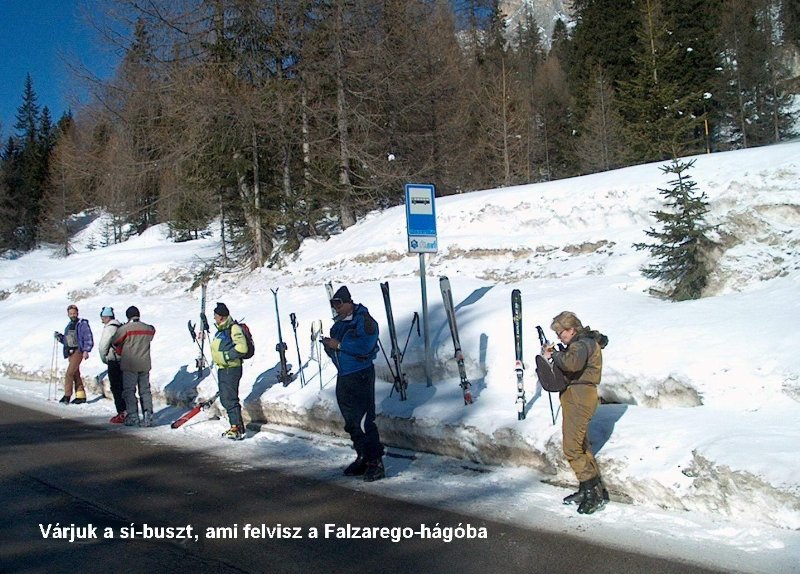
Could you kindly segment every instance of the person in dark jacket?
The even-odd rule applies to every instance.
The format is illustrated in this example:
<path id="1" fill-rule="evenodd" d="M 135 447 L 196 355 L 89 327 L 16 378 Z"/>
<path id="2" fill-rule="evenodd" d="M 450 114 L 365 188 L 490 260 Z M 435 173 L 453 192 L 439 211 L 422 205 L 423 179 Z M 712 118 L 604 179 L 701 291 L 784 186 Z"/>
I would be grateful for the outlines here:
<path id="1" fill-rule="evenodd" d="M 602 482 L 598 465 L 592 452 L 588 434 L 589 424 L 599 404 L 598 389 L 602 373 L 602 349 L 609 340 L 603 335 L 584 326 L 573 312 L 565 311 L 554 317 L 551 327 L 562 343 L 563 350 L 557 350 L 552 346 L 543 346 L 542 354 L 545 359 L 552 359 L 554 369 L 560 369 L 567 381 L 567 388 L 561 392 L 563 451 L 579 482 L 579 490 L 564 499 L 564 504 L 578 504 L 578 513 L 590 514 L 603 508 L 608 499 L 608 494 Z"/>
<path id="2" fill-rule="evenodd" d="M 384 450 L 375 421 L 375 370 L 373 362 L 377 355 L 379 330 L 377 322 L 372 318 L 365 306 L 353 303 L 349 290 L 343 285 L 336 292 L 329 303 L 338 314 L 331 331 L 331 338 L 323 338 L 324 349 L 336 366 L 338 373 L 336 388 L 337 401 L 345 423 L 345 429 L 350 435 L 357 457 L 343 472 L 348 476 L 363 476 L 365 481 L 373 481 L 386 477 L 382 458 Z"/>
<path id="3" fill-rule="evenodd" d="M 120 359 L 120 366 L 123 372 L 123 396 L 127 413 L 124 422 L 125 426 L 140 426 L 139 407 L 141 401 L 142 415 L 142 426 L 148 427 L 152 425 L 153 405 L 149 377 L 151 367 L 150 346 L 155 333 L 155 327 L 140 321 L 140 313 L 137 307 L 131 306 L 126 311 L 127 322 L 118 329 L 112 343 Z M 137 389 L 139 394 L 139 400 L 137 401 Z"/>
<path id="4" fill-rule="evenodd" d="M 211 350 L 212 358 L 217 367 L 220 401 L 227 412 L 231 427 L 221 436 L 233 440 L 243 440 L 245 436 L 245 429 L 241 413 L 241 406 L 239 398 L 239 386 L 243 371 L 242 360 L 248 350 L 247 340 L 242 327 L 232 319 L 228 308 L 224 303 L 218 302 L 214 310 L 214 318 L 217 332 L 211 343 Z"/>
<path id="5" fill-rule="evenodd" d="M 72 304 L 67 307 L 69 321 L 63 334 L 56 331 L 53 336 L 63 345 L 63 355 L 68 361 L 65 379 L 64 394 L 59 402 L 63 404 L 69 404 L 74 385 L 75 391 L 75 398 L 71 404 L 81 404 L 86 402 L 86 395 L 80 371 L 80 363 L 88 358 L 94 344 L 92 332 L 87 319 L 79 319 L 79 311 L 76 305 Z"/>

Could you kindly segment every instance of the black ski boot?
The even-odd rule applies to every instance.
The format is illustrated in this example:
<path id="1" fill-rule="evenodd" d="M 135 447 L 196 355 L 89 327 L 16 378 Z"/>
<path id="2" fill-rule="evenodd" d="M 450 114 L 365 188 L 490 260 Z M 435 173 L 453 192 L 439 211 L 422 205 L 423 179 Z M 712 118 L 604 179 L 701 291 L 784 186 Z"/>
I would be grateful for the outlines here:
<path id="1" fill-rule="evenodd" d="M 585 492 L 583 500 L 579 503 L 578 513 L 583 514 L 591 514 L 603 508 L 606 503 L 604 496 L 604 488 L 599 476 L 587 481 L 581 482 L 580 489 Z"/>
<path id="2" fill-rule="evenodd" d="M 364 473 L 364 481 L 370 482 L 382 479 L 386 477 L 384 466 L 381 458 L 377 460 L 366 463 L 366 469 Z"/>
<path id="3" fill-rule="evenodd" d="M 355 461 L 350 464 L 344 471 L 344 476 L 359 476 L 364 475 L 367 469 L 367 463 L 361 455 L 358 455 Z"/>
<path id="4" fill-rule="evenodd" d="M 59 401 L 59 403 L 67 405 L 68 404 L 70 404 L 70 396 L 66 395 L 64 395 Z"/>
<path id="5" fill-rule="evenodd" d="M 583 490 L 579 490 L 563 498 L 563 505 L 580 504 L 583 499 L 585 494 Z"/>

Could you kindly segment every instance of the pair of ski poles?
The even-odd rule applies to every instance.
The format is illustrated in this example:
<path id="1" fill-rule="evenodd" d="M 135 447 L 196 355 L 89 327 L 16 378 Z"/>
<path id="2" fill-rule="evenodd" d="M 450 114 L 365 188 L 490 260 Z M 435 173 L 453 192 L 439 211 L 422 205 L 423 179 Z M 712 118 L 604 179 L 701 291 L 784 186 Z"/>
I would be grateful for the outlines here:
<path id="1" fill-rule="evenodd" d="M 51 358 L 51 366 L 48 387 L 48 401 L 57 399 L 57 385 L 56 381 L 58 377 L 58 348 L 59 342 L 54 336 L 53 350 Z"/>

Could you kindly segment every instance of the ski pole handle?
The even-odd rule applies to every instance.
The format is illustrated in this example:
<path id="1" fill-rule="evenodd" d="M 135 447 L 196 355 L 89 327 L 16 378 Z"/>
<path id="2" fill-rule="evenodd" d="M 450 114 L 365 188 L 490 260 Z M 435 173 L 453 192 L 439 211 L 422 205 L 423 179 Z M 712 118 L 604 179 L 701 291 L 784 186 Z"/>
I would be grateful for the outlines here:
<path id="1" fill-rule="evenodd" d="M 545 351 L 553 352 L 555 346 L 550 343 L 547 339 L 542 327 L 537 325 L 536 327 L 538 335 L 542 349 L 542 353 L 544 356 Z"/>
<path id="2" fill-rule="evenodd" d="M 537 325 L 536 327 L 541 346 L 545 346 L 549 345 L 549 341 L 547 340 L 546 336 L 542 327 Z"/>

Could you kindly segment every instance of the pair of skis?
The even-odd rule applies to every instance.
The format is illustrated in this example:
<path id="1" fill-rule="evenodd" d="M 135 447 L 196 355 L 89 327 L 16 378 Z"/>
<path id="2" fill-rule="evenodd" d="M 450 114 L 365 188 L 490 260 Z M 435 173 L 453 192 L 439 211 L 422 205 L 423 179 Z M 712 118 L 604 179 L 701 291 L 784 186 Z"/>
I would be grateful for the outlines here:
<path id="1" fill-rule="evenodd" d="M 389 286 L 388 282 L 384 282 L 381 286 L 387 318 L 387 322 L 390 339 L 391 349 L 389 357 L 381 343 L 381 348 L 393 377 L 393 385 L 392 392 L 397 391 L 401 400 L 407 400 L 407 392 L 408 382 L 402 363 L 410 338 L 411 333 L 416 324 L 418 337 L 420 333 L 419 316 L 415 311 L 407 338 L 402 350 L 399 345 L 391 301 Z M 456 321 L 451 285 L 448 277 L 444 276 L 440 278 L 440 288 L 442 295 L 444 307 L 454 347 L 454 357 L 457 361 L 464 404 L 469 405 L 473 403 L 471 384 L 466 373 L 465 363 Z"/>
<path id="2" fill-rule="evenodd" d="M 440 279 L 440 288 L 442 295 L 444 307 L 448 322 L 454 347 L 455 353 L 454 357 L 457 362 L 460 378 L 460 386 L 462 390 L 464 404 L 469 405 L 473 403 L 473 399 L 471 391 L 471 384 L 467 377 L 466 373 L 464 356 L 461 345 L 457 326 L 451 286 L 448 277 L 442 276 Z"/>
<path id="3" fill-rule="evenodd" d="M 206 341 L 210 336 L 210 329 L 206 314 L 206 294 L 207 284 L 203 283 L 201 287 L 201 301 L 199 319 L 200 332 L 196 331 L 196 326 L 190 319 L 187 326 L 193 341 L 198 347 L 198 356 L 195 361 L 197 372 L 197 380 L 201 380 L 204 376 L 205 368 L 209 366 L 205 353 L 205 345 Z"/>
<path id="4" fill-rule="evenodd" d="M 276 346 L 276 350 L 279 355 L 280 368 L 278 376 L 278 381 L 285 387 L 289 385 L 296 377 L 297 375 L 290 372 L 288 368 L 288 364 L 286 354 L 288 348 L 287 344 L 283 341 L 282 334 L 277 293 L 279 288 L 271 289 L 273 294 L 275 307 L 277 328 L 279 341 Z M 295 330 L 295 339 L 296 337 L 296 319 L 292 319 Z M 299 343 L 298 345 L 298 358 L 299 356 Z"/>
<path id="5" fill-rule="evenodd" d="M 415 312 L 405 345 L 401 351 L 399 346 L 390 295 L 389 284 L 387 282 L 379 284 L 383 295 L 391 346 L 390 353 L 391 361 L 379 339 L 378 342 L 393 378 L 393 385 L 390 397 L 394 391 L 397 391 L 401 401 L 407 400 L 407 394 L 408 382 L 406 374 L 403 368 L 402 361 L 410 339 L 410 335 L 416 323 L 419 336 L 419 329 L 418 314 Z"/>
<path id="6" fill-rule="evenodd" d="M 202 380 L 205 375 L 205 369 L 210 366 L 205 354 L 205 345 L 206 341 L 210 336 L 210 329 L 206 314 L 206 296 L 207 284 L 203 283 L 201 287 L 201 299 L 199 319 L 200 332 L 196 330 L 197 325 L 188 320 L 188 329 L 193 342 L 198 346 L 198 356 L 195 361 L 197 370 L 196 376 L 198 381 Z M 179 428 L 200 412 L 209 408 L 218 397 L 219 392 L 211 398 L 205 401 L 200 402 L 171 424 L 171 428 L 175 429 Z"/>

